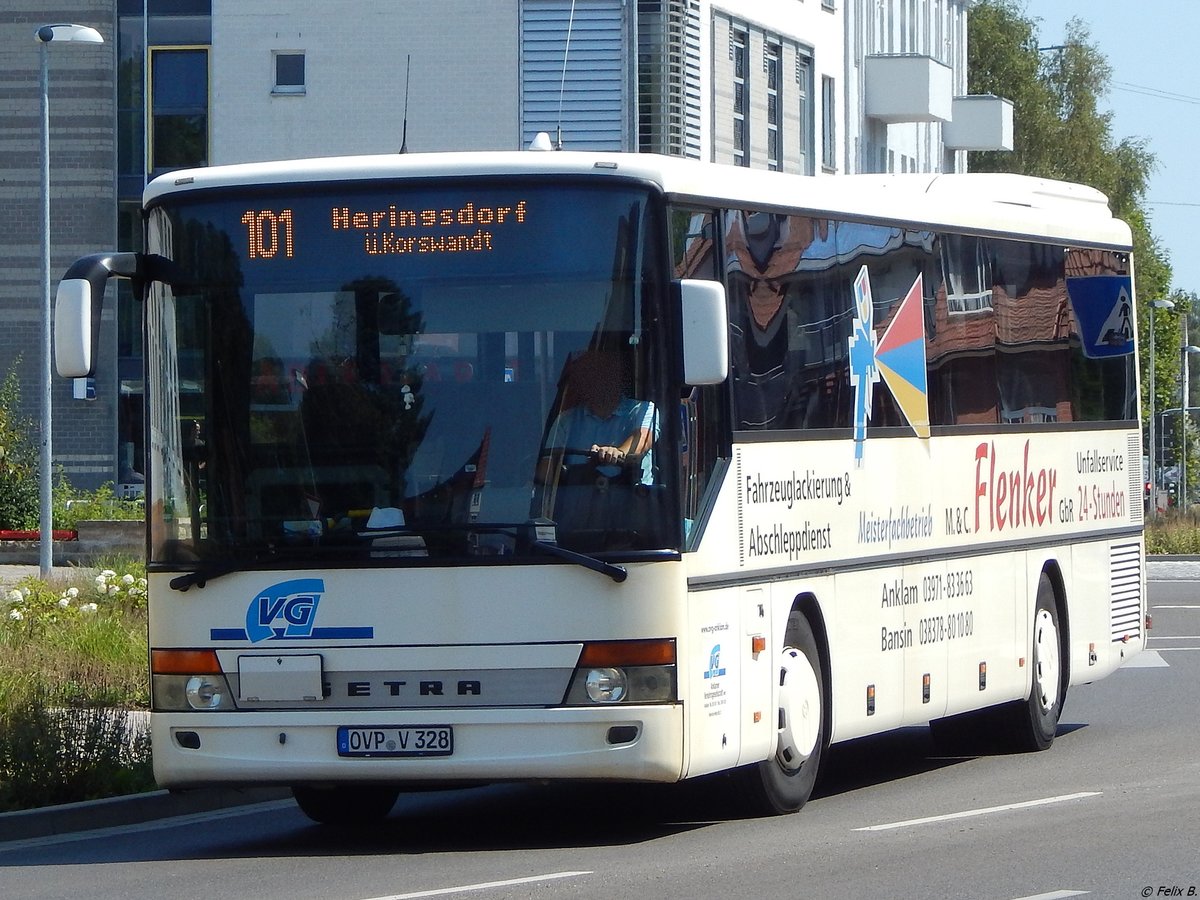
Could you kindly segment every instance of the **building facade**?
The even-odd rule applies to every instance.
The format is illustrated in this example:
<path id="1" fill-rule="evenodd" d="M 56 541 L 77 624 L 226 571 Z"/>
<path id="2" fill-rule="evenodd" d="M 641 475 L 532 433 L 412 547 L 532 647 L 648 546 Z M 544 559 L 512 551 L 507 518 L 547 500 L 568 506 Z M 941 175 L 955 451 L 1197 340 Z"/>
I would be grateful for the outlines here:
<path id="1" fill-rule="evenodd" d="M 995 98 L 966 98 L 966 21 L 970 0 L 443 0 L 434 6 L 414 0 L 375 3 L 258 0 L 62 0 L 53 16 L 100 29 L 104 45 L 51 46 L 53 282 L 76 256 L 104 249 L 140 249 L 140 195 L 149 178 L 185 166 L 329 155 L 521 148 L 545 131 L 563 149 L 664 153 L 814 176 L 859 172 L 943 172 L 965 170 L 966 150 L 1011 147 L 1011 108 Z M 0 199 L 15 227 L 0 236 L 0 365 L 20 378 L 26 415 L 35 420 L 40 324 L 38 156 L 38 46 L 33 34 L 45 15 L 27 1 L 24 10 L 0 12 L 0 173 Z M 70 383 L 55 383 L 55 464 L 80 486 L 136 482 L 142 456 L 141 310 L 123 281 L 108 289 L 94 399 L 75 400 Z"/>
<path id="2" fill-rule="evenodd" d="M 22 400 L 17 414 L 28 423 L 35 442 L 40 441 L 43 300 L 42 267 L 43 200 L 41 186 L 41 43 L 35 36 L 40 26 L 69 20 L 98 29 L 106 43 L 47 43 L 50 152 L 50 267 L 52 291 L 68 265 L 80 256 L 115 246 L 116 238 L 114 168 L 115 162 L 113 16 L 113 0 L 61 0 L 50 19 L 32 3 L 26 9 L 0 8 L 0 214 L 5 226 L 0 231 L 0 378 L 16 375 Z M 115 392 L 115 311 L 109 308 L 101 320 L 101 362 L 96 375 L 96 399 L 74 399 L 73 383 L 55 378 L 52 385 L 54 461 L 68 477 L 86 483 L 117 479 L 117 402 Z"/>

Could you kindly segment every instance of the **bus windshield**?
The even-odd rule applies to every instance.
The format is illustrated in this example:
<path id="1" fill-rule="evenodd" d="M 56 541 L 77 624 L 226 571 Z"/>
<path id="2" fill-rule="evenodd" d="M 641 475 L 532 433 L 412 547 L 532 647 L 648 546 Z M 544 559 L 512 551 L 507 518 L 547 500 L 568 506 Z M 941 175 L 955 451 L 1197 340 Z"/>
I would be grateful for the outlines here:
<path id="1" fill-rule="evenodd" d="M 673 462 L 679 458 L 670 402 L 661 206 L 641 187 L 492 180 L 420 182 L 416 185 L 336 182 L 166 196 L 148 211 L 148 250 L 170 259 L 179 272 L 172 285 L 154 285 L 147 306 L 147 380 L 153 397 L 147 484 L 151 562 L 166 564 L 354 564 L 377 559 L 381 565 L 474 564 L 544 556 L 544 541 L 604 557 L 677 547 L 681 538 Z"/>

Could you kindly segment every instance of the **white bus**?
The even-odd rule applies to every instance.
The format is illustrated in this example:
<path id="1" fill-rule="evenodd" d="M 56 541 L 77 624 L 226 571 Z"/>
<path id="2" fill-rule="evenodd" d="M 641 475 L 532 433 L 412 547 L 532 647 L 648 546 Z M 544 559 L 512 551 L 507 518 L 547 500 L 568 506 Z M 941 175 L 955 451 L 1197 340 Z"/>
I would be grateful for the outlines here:
<path id="1" fill-rule="evenodd" d="M 162 787 L 285 784 L 317 822 L 359 821 L 386 815 L 400 790 L 417 786 L 556 779 L 673 782 L 727 771 L 752 807 L 768 814 L 802 807 L 831 744 L 904 726 L 985 729 L 1022 749 L 1051 744 L 1068 687 L 1106 676 L 1145 645 L 1141 454 L 1129 231 L 1091 188 L 1007 175 L 793 177 L 649 155 L 526 152 L 321 159 L 194 169 L 157 178 L 144 193 L 146 253 L 91 256 L 76 263 L 58 289 L 56 351 L 61 375 L 89 373 L 105 278 L 126 275 L 145 299 L 146 473 L 154 769 Z M 572 437 L 573 420 L 590 418 L 590 434 Z M 631 435 L 601 435 L 618 418 Z"/>

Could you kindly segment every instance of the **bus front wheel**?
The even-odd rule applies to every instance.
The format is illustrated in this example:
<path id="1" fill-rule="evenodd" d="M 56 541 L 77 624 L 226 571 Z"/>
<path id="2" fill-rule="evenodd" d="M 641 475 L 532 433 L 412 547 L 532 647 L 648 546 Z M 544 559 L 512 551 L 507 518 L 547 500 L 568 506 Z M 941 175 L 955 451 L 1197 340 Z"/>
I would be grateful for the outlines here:
<path id="1" fill-rule="evenodd" d="M 794 612 L 779 663 L 779 700 L 776 711 L 777 743 L 775 754 L 771 758 L 738 771 L 747 804 L 753 813 L 771 815 L 795 812 L 805 804 L 814 788 L 822 756 L 828 741 L 829 717 L 824 702 L 824 680 L 818 646 L 810 624 L 803 615 Z"/>

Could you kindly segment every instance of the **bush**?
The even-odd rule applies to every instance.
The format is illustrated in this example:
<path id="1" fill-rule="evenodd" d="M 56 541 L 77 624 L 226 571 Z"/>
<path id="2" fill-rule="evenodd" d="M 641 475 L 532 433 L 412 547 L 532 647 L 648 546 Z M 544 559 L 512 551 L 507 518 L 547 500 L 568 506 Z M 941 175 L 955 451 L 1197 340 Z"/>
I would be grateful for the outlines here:
<path id="1" fill-rule="evenodd" d="M 40 527 L 40 460 L 39 447 L 32 438 L 33 425 L 18 414 L 20 395 L 18 379 L 13 369 L 0 384 L 0 529 L 15 530 L 34 530 Z M 139 520 L 145 518 L 143 501 L 129 501 L 117 499 L 110 481 L 93 492 L 75 489 L 60 472 L 52 493 L 53 527 L 57 529 L 74 529 L 79 521 L 90 519 Z"/>
<path id="2" fill-rule="evenodd" d="M 32 429 L 29 423 L 18 416 L 19 388 L 15 372 L 11 370 L 0 385 L 0 529 L 23 530 L 37 528 L 39 523 L 39 468 L 38 449 L 31 437 Z"/>
<path id="3" fill-rule="evenodd" d="M 104 797 L 153 789 L 148 733 L 140 726 L 140 714 L 149 704 L 144 563 L 113 558 L 99 572 L 81 569 L 52 584 L 30 577 L 0 595 L 0 811 Z"/>
<path id="4" fill-rule="evenodd" d="M 144 519 L 144 503 L 140 500 L 123 500 L 116 497 L 111 482 L 104 484 L 94 492 L 81 491 L 72 487 L 63 477 L 55 487 L 53 519 L 55 528 L 74 529 L 81 520 L 118 520 L 135 521 Z"/>
<path id="5" fill-rule="evenodd" d="M 1146 551 L 1148 555 L 1193 555 L 1200 554 L 1200 521 L 1195 514 L 1186 514 L 1173 512 L 1166 516 L 1147 521 L 1145 531 Z"/>
<path id="6" fill-rule="evenodd" d="M 101 798 L 149 790 L 154 788 L 148 731 L 134 723 L 126 709 L 61 706 L 53 693 L 42 688 L 32 688 L 16 701 L 0 708 L 0 810 L 22 809 Z"/>

